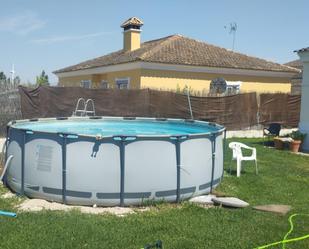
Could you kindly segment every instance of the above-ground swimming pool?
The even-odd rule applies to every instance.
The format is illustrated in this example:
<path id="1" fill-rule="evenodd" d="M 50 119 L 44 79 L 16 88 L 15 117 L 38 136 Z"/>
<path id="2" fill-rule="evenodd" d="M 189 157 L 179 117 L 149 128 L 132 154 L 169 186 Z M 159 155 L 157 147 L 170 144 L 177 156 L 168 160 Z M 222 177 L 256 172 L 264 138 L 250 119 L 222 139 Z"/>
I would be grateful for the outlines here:
<path id="1" fill-rule="evenodd" d="M 14 191 L 32 198 L 38 198 L 70 204 L 111 206 L 138 205 L 148 200 L 164 200 L 173 202 L 208 193 L 219 184 L 223 175 L 223 143 L 225 130 L 222 126 L 208 122 L 174 119 L 97 117 L 81 118 L 74 117 L 70 118 L 38 119 L 14 121 L 9 123 L 8 128 L 6 146 L 6 171 L 3 182 Z"/>

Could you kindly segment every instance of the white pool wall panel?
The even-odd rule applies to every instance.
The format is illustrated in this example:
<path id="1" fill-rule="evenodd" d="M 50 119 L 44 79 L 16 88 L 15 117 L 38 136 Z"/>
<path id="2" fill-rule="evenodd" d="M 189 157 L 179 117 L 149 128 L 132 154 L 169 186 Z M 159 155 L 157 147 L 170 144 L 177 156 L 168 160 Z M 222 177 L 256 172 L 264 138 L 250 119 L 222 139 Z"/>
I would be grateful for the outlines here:
<path id="1" fill-rule="evenodd" d="M 104 197 L 104 193 L 119 193 L 120 191 L 120 170 L 119 166 L 120 162 L 118 146 L 108 143 L 104 143 L 100 144 L 91 142 L 82 141 L 80 142 L 71 143 L 67 145 L 67 190 L 78 190 L 83 193 L 85 197 L 80 198 L 78 195 L 68 197 L 68 202 L 75 204 L 83 203 L 87 204 L 89 200 L 98 205 L 105 205 L 110 206 L 119 205 L 119 198 L 115 199 L 109 199 Z M 103 193 L 96 191 L 99 189 L 104 189 Z M 91 197 L 87 197 L 87 193 L 91 193 Z M 83 165 L 82 167 L 78 167 L 78 165 Z"/>
<path id="2" fill-rule="evenodd" d="M 135 204 L 140 203 L 148 199 L 164 199 L 164 197 L 156 196 L 156 193 L 172 189 L 175 189 L 176 183 L 176 178 L 172 176 L 176 175 L 176 169 L 174 165 L 176 164 L 175 151 L 175 146 L 169 142 L 165 141 L 137 141 L 126 146 L 125 155 L 125 192 L 129 195 L 134 193 L 137 195 L 138 193 L 143 197 L 139 198 L 124 199 L 128 202 Z M 175 200 L 176 196 L 165 196 L 167 200 Z"/>
<path id="3" fill-rule="evenodd" d="M 194 195 L 199 195 L 203 193 L 206 193 L 208 189 L 203 190 L 199 190 L 199 186 L 208 182 L 210 182 L 211 178 L 211 174 L 210 174 L 212 166 L 211 147 L 211 141 L 207 138 L 199 138 L 195 139 L 187 140 L 181 143 L 180 149 L 181 159 L 181 165 L 180 169 L 181 175 L 181 189 L 186 189 L 190 188 L 195 187 L 195 191 L 184 194 L 181 194 L 181 198 L 184 199 L 188 198 Z"/>
<path id="4" fill-rule="evenodd" d="M 223 134 L 216 136 L 215 149 L 215 164 L 216 164 L 214 168 L 214 180 L 219 179 L 223 177 L 223 173 L 224 155 L 224 136 Z M 216 165 L 223 165 L 220 167 L 216 167 Z M 219 182 L 214 185 L 215 186 L 216 186 L 220 183 Z"/>

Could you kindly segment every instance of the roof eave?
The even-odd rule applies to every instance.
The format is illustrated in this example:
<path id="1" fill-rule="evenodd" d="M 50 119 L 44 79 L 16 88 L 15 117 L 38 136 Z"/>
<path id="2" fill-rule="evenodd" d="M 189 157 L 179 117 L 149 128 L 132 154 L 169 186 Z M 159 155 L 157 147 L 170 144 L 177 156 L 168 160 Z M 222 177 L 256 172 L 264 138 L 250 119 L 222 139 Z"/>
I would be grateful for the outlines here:
<path id="1" fill-rule="evenodd" d="M 295 50 L 294 51 L 294 52 L 298 52 L 297 53 L 309 51 L 309 47 L 306 47 L 301 49 Z"/>
<path id="2" fill-rule="evenodd" d="M 161 70 L 170 71 L 180 71 L 190 73 L 198 72 L 207 73 L 212 73 L 226 75 L 244 75 L 249 76 L 272 77 L 276 77 L 289 78 L 293 77 L 297 73 L 300 71 L 286 71 L 254 69 L 235 68 L 221 67 L 214 67 L 193 65 L 173 64 L 153 62 L 137 60 L 132 62 L 110 65 L 103 66 L 77 70 L 64 72 L 55 71 L 55 74 L 59 77 L 68 77 L 75 76 L 96 74 L 100 74 L 119 71 L 139 69 Z"/>

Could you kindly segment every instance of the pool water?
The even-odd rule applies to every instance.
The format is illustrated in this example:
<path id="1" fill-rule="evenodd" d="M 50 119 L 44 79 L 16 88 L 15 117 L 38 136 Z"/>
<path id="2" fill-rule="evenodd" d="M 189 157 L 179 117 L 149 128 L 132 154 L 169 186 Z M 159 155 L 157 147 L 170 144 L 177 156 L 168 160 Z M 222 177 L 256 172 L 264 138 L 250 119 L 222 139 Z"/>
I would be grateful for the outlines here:
<path id="1" fill-rule="evenodd" d="M 219 128 L 202 123 L 195 122 L 193 123 L 181 121 L 174 121 L 136 120 L 65 120 L 51 121 L 43 120 L 45 121 L 27 122 L 22 122 L 14 124 L 14 128 L 27 129 L 35 131 L 73 133 L 73 134 L 94 135 L 108 136 L 117 135 L 181 135 L 196 134 L 217 131 Z"/>

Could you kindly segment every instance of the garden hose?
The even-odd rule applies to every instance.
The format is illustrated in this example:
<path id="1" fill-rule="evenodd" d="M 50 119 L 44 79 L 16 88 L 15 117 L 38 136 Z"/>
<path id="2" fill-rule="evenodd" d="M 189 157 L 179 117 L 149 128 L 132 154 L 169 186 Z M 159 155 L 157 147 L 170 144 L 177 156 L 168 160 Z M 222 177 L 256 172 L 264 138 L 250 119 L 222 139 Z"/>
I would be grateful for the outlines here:
<path id="1" fill-rule="evenodd" d="M 0 210 L 0 215 L 5 216 L 12 217 L 16 217 L 17 216 L 16 213 L 4 211 Z"/>
<path id="2" fill-rule="evenodd" d="M 157 240 L 155 244 L 148 244 L 146 245 L 142 248 L 140 249 L 147 249 L 156 248 L 163 249 L 163 244 L 161 240 Z"/>
<path id="3" fill-rule="evenodd" d="M 303 236 L 298 237 L 290 239 L 287 239 L 287 238 L 292 232 L 294 228 L 293 219 L 294 217 L 299 216 L 309 216 L 309 214 L 297 214 L 297 213 L 291 215 L 288 220 L 290 224 L 290 228 L 288 232 L 285 235 L 283 239 L 283 240 L 275 242 L 265 245 L 254 248 L 255 249 L 262 249 L 277 245 L 282 244 L 282 249 L 286 249 L 285 245 L 288 243 L 294 242 L 302 240 L 307 239 L 309 238 L 309 234 L 307 234 Z"/>

